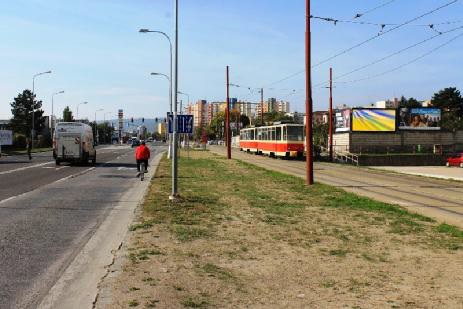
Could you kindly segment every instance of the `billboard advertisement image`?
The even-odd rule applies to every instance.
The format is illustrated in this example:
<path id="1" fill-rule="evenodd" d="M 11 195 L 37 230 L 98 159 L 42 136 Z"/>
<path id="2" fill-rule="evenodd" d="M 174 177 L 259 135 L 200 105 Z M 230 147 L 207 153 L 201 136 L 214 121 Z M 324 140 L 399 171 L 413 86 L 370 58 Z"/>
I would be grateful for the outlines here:
<path id="1" fill-rule="evenodd" d="M 361 132 L 392 132 L 396 131 L 396 110 L 390 109 L 352 109 L 352 131 Z"/>
<path id="2" fill-rule="evenodd" d="M 348 132 L 350 131 L 351 123 L 351 110 L 349 109 L 344 109 L 346 110 L 342 110 L 336 111 L 335 116 L 335 132 Z"/>
<path id="3" fill-rule="evenodd" d="M 441 114 L 441 110 L 438 108 L 401 108 L 399 115 L 399 129 L 406 130 L 440 130 Z"/>

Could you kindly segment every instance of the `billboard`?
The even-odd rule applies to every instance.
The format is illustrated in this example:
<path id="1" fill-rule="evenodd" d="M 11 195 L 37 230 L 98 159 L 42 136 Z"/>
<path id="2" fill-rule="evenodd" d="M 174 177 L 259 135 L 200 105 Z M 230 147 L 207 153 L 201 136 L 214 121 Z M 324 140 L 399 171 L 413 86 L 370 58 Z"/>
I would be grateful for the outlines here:
<path id="1" fill-rule="evenodd" d="M 0 130 L 0 145 L 12 145 L 13 143 L 13 132 L 9 130 Z"/>
<path id="2" fill-rule="evenodd" d="M 346 110 L 342 110 L 336 111 L 335 116 L 335 132 L 348 132 L 350 131 L 351 123 L 351 110 L 349 109 L 344 109 Z"/>
<path id="3" fill-rule="evenodd" d="M 441 116 L 441 110 L 438 108 L 401 108 L 399 115 L 399 129 L 404 130 L 440 130 Z"/>
<path id="4" fill-rule="evenodd" d="M 396 109 L 352 109 L 352 131 L 361 132 L 396 132 Z"/>

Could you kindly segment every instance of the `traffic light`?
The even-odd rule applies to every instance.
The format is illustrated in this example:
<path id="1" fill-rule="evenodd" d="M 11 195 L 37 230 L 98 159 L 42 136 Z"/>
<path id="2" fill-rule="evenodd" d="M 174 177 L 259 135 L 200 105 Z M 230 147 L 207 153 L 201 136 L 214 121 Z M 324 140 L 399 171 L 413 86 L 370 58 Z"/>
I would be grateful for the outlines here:
<path id="1" fill-rule="evenodd" d="M 144 118 L 142 118 L 142 123 L 144 123 Z"/>
<path id="2" fill-rule="evenodd" d="M 132 116 L 131 119 L 131 123 L 135 122 L 134 121 Z"/>

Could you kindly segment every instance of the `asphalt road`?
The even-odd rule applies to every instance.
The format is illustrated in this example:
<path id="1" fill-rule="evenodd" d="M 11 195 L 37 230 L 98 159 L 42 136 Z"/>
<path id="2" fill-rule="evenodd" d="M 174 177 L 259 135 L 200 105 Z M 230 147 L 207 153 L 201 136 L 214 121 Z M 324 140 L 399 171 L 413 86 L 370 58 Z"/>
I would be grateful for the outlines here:
<path id="1" fill-rule="evenodd" d="M 314 162 L 314 178 L 316 182 L 332 185 L 357 194 L 385 202 L 401 205 L 411 210 L 431 217 L 463 227 L 463 182 L 459 182 L 397 173 L 345 165 Z M 259 166 L 305 178 L 305 172 L 306 168 L 305 161 L 285 160 L 270 158 L 241 152 L 237 149 L 233 149 L 232 158 L 239 159 Z M 213 151 L 225 155 L 225 148 L 218 146 L 207 146 Z"/>
<path id="2" fill-rule="evenodd" d="M 132 149 L 125 146 L 112 146 L 108 148 L 99 149 L 97 153 L 97 167 L 63 165 L 56 168 L 50 153 L 37 154 L 31 162 L 20 157 L 1 157 L 0 163 L 0 308 L 35 308 L 73 259 L 94 233 L 109 211 L 116 205 L 121 205 L 121 196 L 128 190 L 139 183 L 139 179 L 135 178 L 136 170 Z M 153 156 L 165 148 L 156 146 L 152 151 Z"/>

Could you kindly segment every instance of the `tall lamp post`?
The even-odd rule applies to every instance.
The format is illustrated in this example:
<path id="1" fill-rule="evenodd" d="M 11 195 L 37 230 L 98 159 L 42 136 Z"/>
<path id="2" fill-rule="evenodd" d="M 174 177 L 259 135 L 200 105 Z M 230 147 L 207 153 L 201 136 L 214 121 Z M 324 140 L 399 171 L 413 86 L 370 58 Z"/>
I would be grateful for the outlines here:
<path id="1" fill-rule="evenodd" d="M 173 107 L 174 107 L 173 114 L 173 146 L 172 144 L 173 149 L 172 156 L 173 154 L 172 167 L 172 193 L 169 199 L 174 200 L 178 197 L 178 187 L 177 189 L 178 181 L 178 168 L 177 145 L 177 106 L 178 80 L 178 0 L 175 0 L 175 66 L 174 93 L 174 97 L 173 99 L 175 103 Z"/>
<path id="2" fill-rule="evenodd" d="M 169 76 L 170 76 L 168 79 L 170 83 L 169 92 L 169 97 L 170 113 L 172 114 L 173 110 L 172 97 L 172 89 L 173 77 L 172 73 L 173 67 L 173 51 L 172 42 L 170 38 L 165 32 L 153 30 L 145 29 L 140 29 L 139 32 L 142 33 L 155 33 L 160 34 L 165 37 L 168 41 L 169 42 L 170 54 L 170 72 Z M 170 157 L 170 153 L 172 150 L 172 144 L 170 134 L 169 136 L 169 152 L 168 156 Z M 158 74 L 156 75 L 160 75 L 162 74 Z"/>
<path id="3" fill-rule="evenodd" d="M 51 99 L 52 107 L 51 105 L 52 110 L 51 115 L 51 128 L 52 138 L 53 136 L 55 124 L 54 117 L 54 96 L 59 94 L 63 94 L 65 92 L 63 91 L 58 91 L 60 92 L 53 93 Z"/>
<path id="4" fill-rule="evenodd" d="M 99 145 L 99 136 L 96 117 L 97 112 L 102 111 L 103 111 L 105 110 L 101 108 L 101 109 L 96 110 L 95 113 L 94 124 L 95 122 L 95 131 L 96 141 Z"/>
<path id="5" fill-rule="evenodd" d="M 50 71 L 43 72 L 33 75 L 33 83 L 32 92 L 33 96 L 32 103 L 32 121 L 31 140 L 31 148 L 35 147 L 34 146 L 34 139 L 35 133 L 34 135 L 35 129 L 35 110 L 34 106 L 35 92 L 35 78 L 42 75 L 46 74 L 50 74 L 52 73 L 51 69 Z"/>
<path id="6" fill-rule="evenodd" d="M 178 90 L 178 94 L 180 94 L 186 96 L 187 96 L 187 106 L 191 105 L 190 104 L 190 98 L 189 94 L 179 91 Z M 180 113 L 183 114 L 183 111 L 182 104 L 180 104 Z"/>
<path id="7" fill-rule="evenodd" d="M 105 127 L 104 134 L 104 144 L 106 144 L 107 127 L 106 119 L 106 115 L 112 114 L 112 112 L 108 112 L 104 113 L 104 123 Z"/>
<path id="8" fill-rule="evenodd" d="M 78 104 L 77 105 L 76 120 L 80 119 L 78 118 L 79 116 L 79 105 L 85 105 L 89 103 L 86 101 L 83 102 Z"/>
<path id="9" fill-rule="evenodd" d="M 165 77 L 168 81 L 170 85 L 172 84 L 171 80 L 167 75 L 162 73 L 153 72 L 149 75 L 156 76 L 161 76 Z M 172 146 L 170 136 L 169 134 L 168 156 L 169 160 L 171 158 Z M 171 85 L 169 88 L 169 93 L 170 103 L 171 105 Z M 171 112 L 172 114 L 172 109 Z"/>

